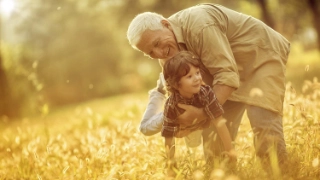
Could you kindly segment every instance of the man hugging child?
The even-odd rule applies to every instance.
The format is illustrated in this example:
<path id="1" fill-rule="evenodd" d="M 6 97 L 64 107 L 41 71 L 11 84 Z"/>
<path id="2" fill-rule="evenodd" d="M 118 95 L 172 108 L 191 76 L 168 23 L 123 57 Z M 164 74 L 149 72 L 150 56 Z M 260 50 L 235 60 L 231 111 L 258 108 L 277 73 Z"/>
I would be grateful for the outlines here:
<path id="1" fill-rule="evenodd" d="M 224 113 L 223 109 L 210 86 L 203 83 L 200 68 L 200 60 L 190 52 L 186 51 L 182 51 L 164 63 L 163 70 L 164 78 L 166 82 L 166 86 L 169 96 L 165 103 L 164 112 L 164 120 L 161 132 L 161 134 L 165 139 L 165 146 L 168 162 L 174 162 L 175 146 L 175 137 L 178 138 L 184 137 L 196 131 L 215 126 L 217 131 L 217 135 L 221 138 L 225 150 L 230 159 L 236 160 L 237 156 L 232 144 L 232 140 L 222 115 Z M 190 126 L 182 126 L 178 123 L 177 119 L 185 110 L 179 107 L 178 104 L 185 104 L 192 105 L 201 109 L 202 107 L 208 118 L 205 121 L 197 122 Z"/>

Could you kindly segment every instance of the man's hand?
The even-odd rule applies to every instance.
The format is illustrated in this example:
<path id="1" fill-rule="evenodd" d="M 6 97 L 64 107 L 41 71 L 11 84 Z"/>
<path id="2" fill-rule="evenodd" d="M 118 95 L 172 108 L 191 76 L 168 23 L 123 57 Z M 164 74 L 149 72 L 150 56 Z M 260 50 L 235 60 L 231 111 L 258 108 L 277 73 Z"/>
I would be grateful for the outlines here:
<path id="1" fill-rule="evenodd" d="M 207 118 L 205 113 L 202 108 L 198 108 L 194 106 L 190 105 L 182 104 L 178 104 L 179 107 L 185 110 L 185 112 L 178 117 L 178 121 L 181 126 L 190 126 L 196 123 L 200 122 L 204 120 Z"/>

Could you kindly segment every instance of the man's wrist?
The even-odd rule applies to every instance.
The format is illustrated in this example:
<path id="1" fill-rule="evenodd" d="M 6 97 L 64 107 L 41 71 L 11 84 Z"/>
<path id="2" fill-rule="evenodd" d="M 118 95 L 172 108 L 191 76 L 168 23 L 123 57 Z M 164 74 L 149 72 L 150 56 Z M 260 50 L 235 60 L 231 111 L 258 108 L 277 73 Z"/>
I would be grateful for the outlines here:
<path id="1" fill-rule="evenodd" d="M 204 120 L 208 118 L 208 116 L 205 111 L 204 108 L 201 108 L 200 114 L 197 116 L 201 119 L 199 120 Z"/>

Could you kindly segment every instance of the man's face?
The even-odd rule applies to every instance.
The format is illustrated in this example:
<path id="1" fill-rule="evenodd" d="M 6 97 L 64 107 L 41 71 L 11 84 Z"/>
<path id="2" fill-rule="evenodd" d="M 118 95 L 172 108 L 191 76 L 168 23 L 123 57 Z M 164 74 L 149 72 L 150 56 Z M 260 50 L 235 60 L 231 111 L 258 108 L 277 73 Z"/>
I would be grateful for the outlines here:
<path id="1" fill-rule="evenodd" d="M 175 36 L 169 24 L 166 24 L 164 29 L 152 31 L 153 30 L 147 30 L 143 33 L 139 42 L 136 47 L 140 50 L 145 53 L 145 55 L 149 56 L 154 59 L 168 59 L 172 57 L 179 52 L 178 44 L 177 44 Z"/>

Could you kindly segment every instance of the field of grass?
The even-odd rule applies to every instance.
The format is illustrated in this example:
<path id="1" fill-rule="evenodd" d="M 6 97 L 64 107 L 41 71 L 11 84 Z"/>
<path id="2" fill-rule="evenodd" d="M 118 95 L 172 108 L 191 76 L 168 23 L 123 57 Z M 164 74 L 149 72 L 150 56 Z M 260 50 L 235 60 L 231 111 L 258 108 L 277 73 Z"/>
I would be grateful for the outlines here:
<path id="1" fill-rule="evenodd" d="M 303 85 L 305 80 L 310 80 L 310 81 L 314 78 L 312 77 L 316 77 L 320 78 L 320 51 L 314 50 L 304 51 L 300 44 L 296 43 L 292 43 L 291 46 L 291 50 L 287 64 L 287 68 L 286 75 L 287 81 L 292 83 L 292 86 L 298 91 L 296 92 L 301 92 L 302 88 L 302 84 Z"/>
<path id="2" fill-rule="evenodd" d="M 130 94 L 98 100 L 75 106 L 71 106 L 48 114 L 46 116 L 22 119 L 18 121 L 10 121 L 2 117 L 0 125 L 0 180 L 30 179 L 35 180 L 61 179 L 66 180 L 77 179 L 118 180 L 145 180 L 166 179 L 166 172 L 164 160 L 164 150 L 163 139 L 159 134 L 148 137 L 141 134 L 137 129 L 147 101 L 147 93 L 141 94 Z M 285 102 L 284 123 L 284 130 L 289 158 L 289 162 L 285 172 L 279 172 L 279 169 L 274 170 L 272 175 L 277 179 L 302 179 L 313 180 L 320 179 L 320 85 L 316 77 L 311 81 L 305 82 L 299 94 L 288 82 Z M 254 155 L 254 150 L 252 141 L 253 135 L 246 117 L 244 117 L 235 143 L 239 156 L 236 168 L 231 172 L 221 163 L 215 163 L 209 169 L 205 163 L 201 147 L 193 149 L 187 149 L 182 140 L 177 140 L 177 153 L 179 170 L 176 179 L 190 179 L 194 180 L 209 179 L 233 180 L 270 179 L 270 175 L 266 174 L 261 167 L 259 161 Z"/>

